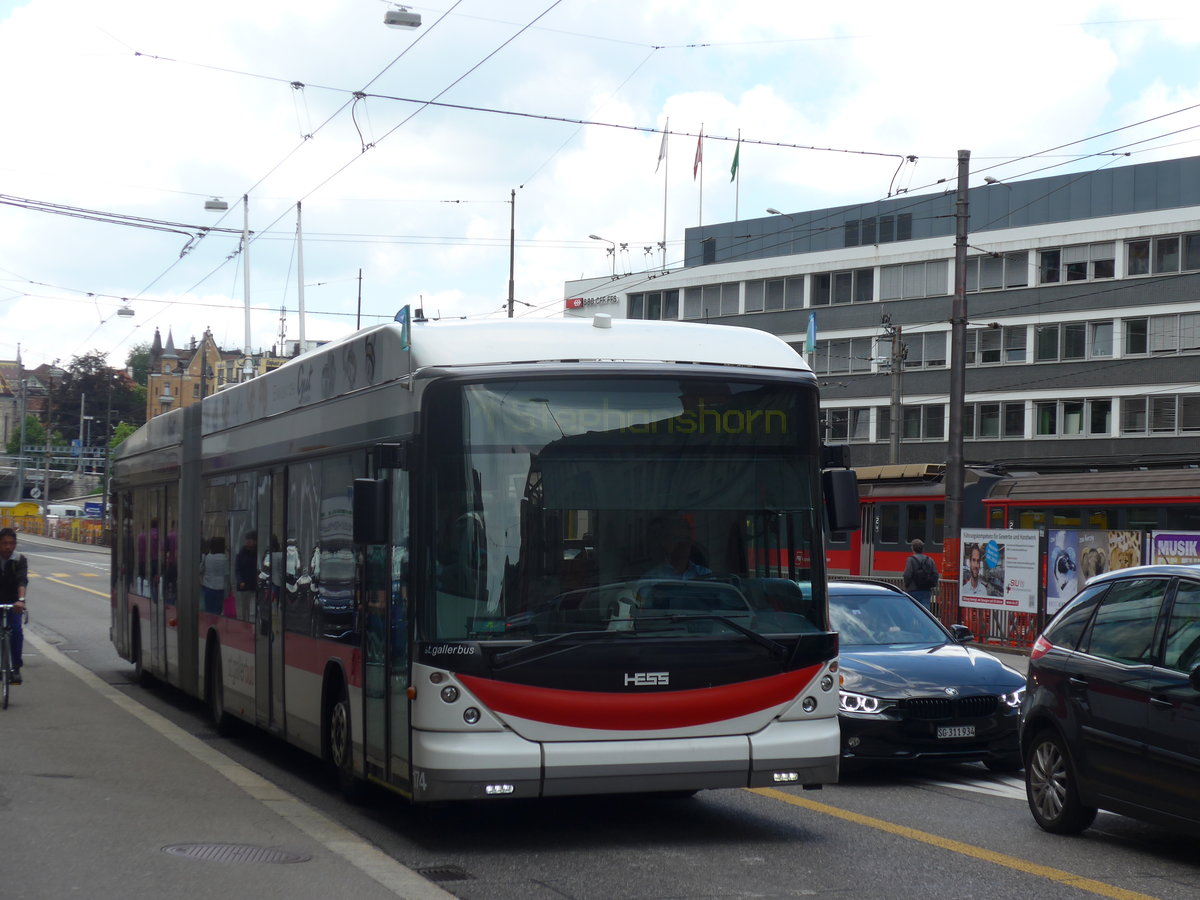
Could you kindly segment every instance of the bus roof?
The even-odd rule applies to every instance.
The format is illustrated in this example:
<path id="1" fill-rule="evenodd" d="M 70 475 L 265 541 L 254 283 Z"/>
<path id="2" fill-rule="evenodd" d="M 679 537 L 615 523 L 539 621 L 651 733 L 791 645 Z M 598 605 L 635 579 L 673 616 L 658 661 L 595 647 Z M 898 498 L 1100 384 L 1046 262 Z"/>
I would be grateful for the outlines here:
<path id="1" fill-rule="evenodd" d="M 691 362 L 724 365 L 743 365 L 807 371 L 809 367 L 790 345 L 771 333 L 751 328 L 692 323 L 615 319 L 602 314 L 589 319 L 414 320 L 410 331 L 411 371 L 429 367 L 447 367 L 549 361 Z M 402 374 L 409 373 L 408 353 L 401 348 L 402 326 L 395 322 L 364 329 L 285 364 L 288 368 L 325 353 L 336 353 L 350 343 L 373 337 L 376 363 L 386 360 L 377 351 L 385 349 L 388 359 L 406 358 Z"/>
<path id="2" fill-rule="evenodd" d="M 602 314 L 589 319 L 412 320 L 406 347 L 404 325 L 394 322 L 367 327 L 295 358 L 276 369 L 205 398 L 203 405 L 203 432 L 209 434 L 381 384 L 412 377 L 424 369 L 547 363 L 685 363 L 744 367 L 812 374 L 804 359 L 787 343 L 771 333 L 751 328 L 694 323 L 617 320 Z M 179 443 L 184 409 L 179 408 L 151 420 L 122 446 L 118 457 Z"/>

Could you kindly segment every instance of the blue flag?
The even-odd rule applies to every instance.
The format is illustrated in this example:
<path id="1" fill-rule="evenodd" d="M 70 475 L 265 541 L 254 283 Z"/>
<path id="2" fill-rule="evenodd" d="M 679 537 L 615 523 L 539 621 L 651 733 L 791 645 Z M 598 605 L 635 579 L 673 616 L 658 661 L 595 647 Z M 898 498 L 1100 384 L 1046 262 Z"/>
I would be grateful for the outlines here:
<path id="1" fill-rule="evenodd" d="M 410 307 L 406 305 L 399 310 L 395 316 L 394 320 L 402 325 L 401 335 L 401 350 L 408 350 L 410 345 Z"/>
<path id="2" fill-rule="evenodd" d="M 815 313 L 810 313 L 807 329 L 805 344 L 805 355 L 810 357 L 815 352 L 816 344 L 816 322 Z"/>

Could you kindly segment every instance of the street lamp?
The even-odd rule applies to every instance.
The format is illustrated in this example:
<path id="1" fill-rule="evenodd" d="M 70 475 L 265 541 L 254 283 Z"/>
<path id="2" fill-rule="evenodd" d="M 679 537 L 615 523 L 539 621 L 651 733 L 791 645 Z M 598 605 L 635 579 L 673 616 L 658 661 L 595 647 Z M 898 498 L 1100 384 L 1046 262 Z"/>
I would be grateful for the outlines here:
<path id="1" fill-rule="evenodd" d="M 385 14 L 384 22 L 387 26 L 399 29 L 417 29 L 422 23 L 420 14 L 412 12 L 404 6 L 398 6 L 394 9 L 388 10 Z"/>
<path id="2" fill-rule="evenodd" d="M 590 234 L 589 238 L 607 243 L 610 245 L 607 251 L 612 258 L 612 276 L 615 278 L 616 243 L 612 241 L 595 234 Z"/>

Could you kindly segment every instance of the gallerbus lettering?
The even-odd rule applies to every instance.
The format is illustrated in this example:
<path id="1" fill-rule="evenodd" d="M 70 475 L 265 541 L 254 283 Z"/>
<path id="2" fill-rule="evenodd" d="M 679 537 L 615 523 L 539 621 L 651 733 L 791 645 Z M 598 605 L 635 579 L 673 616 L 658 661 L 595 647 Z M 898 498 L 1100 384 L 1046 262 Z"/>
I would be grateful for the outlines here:
<path id="1" fill-rule="evenodd" d="M 857 492 L 850 469 L 823 471 L 824 460 L 845 459 L 819 443 L 817 380 L 790 346 L 763 331 L 688 323 L 552 321 L 428 322 L 418 315 L 410 323 L 370 327 L 248 382 L 152 420 L 123 444 L 113 463 L 111 508 L 114 514 L 112 640 L 140 677 L 154 676 L 206 700 L 219 729 L 240 718 L 324 759 L 348 792 L 370 781 L 418 802 L 796 784 L 814 787 L 837 780 L 839 759 L 837 636 L 829 631 L 823 535 L 857 522 Z"/>

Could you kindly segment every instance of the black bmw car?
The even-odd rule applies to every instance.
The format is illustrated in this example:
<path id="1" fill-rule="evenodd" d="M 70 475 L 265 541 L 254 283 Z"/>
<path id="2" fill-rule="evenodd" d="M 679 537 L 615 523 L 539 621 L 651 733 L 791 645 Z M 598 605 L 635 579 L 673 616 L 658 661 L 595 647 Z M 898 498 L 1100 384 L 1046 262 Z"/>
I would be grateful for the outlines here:
<path id="1" fill-rule="evenodd" d="M 1019 710 L 1025 687 L 1025 677 L 990 654 L 968 645 L 975 637 L 961 624 L 948 629 L 918 603 L 898 588 L 880 582 L 830 582 L 830 612 L 833 628 L 840 633 L 842 764 L 848 770 L 869 762 L 919 760 L 981 761 L 997 772 L 1020 770 L 1022 763 L 1018 738 Z"/>

